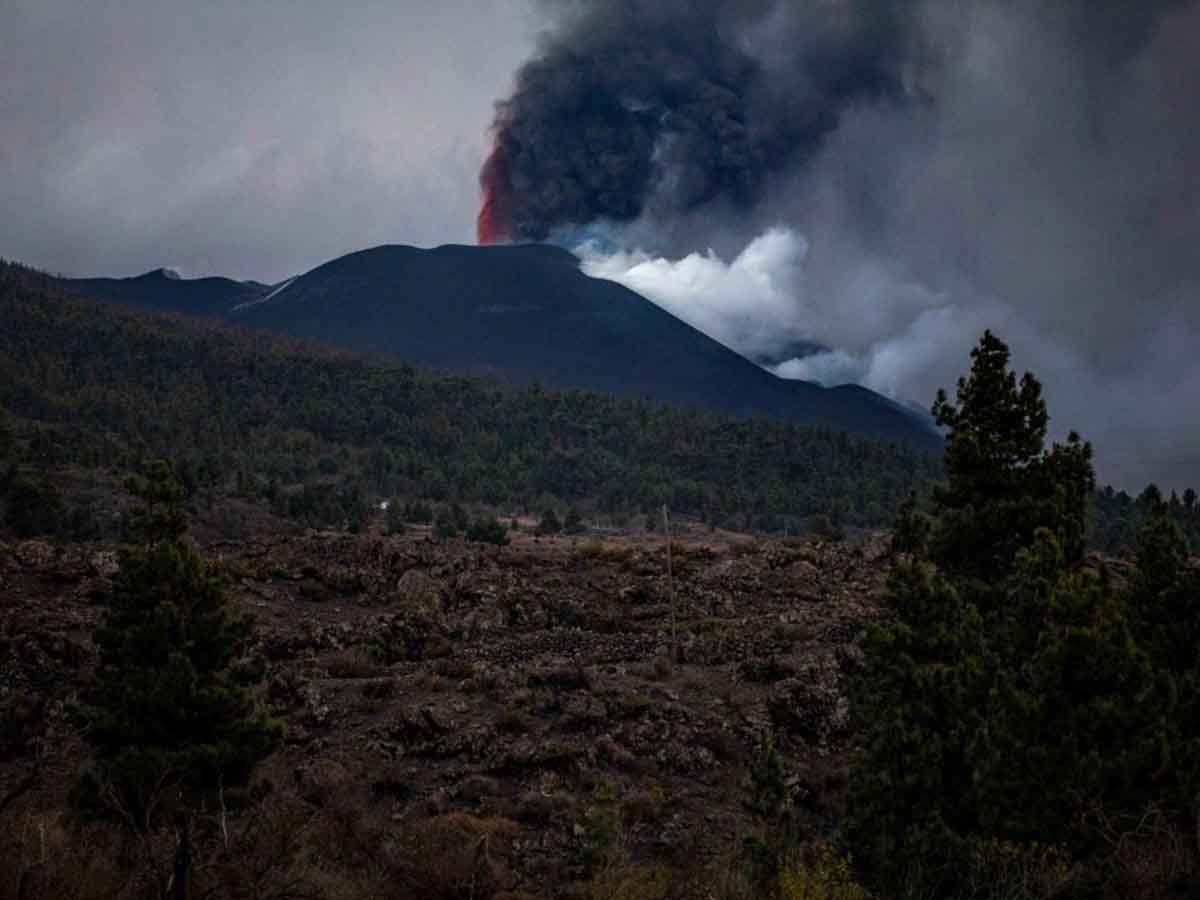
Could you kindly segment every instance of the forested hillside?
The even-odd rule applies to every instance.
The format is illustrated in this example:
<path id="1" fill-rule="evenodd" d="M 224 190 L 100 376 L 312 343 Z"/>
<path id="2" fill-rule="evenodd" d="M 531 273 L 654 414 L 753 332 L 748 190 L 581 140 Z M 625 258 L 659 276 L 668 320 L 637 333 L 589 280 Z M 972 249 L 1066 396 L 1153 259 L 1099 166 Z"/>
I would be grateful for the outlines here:
<path id="1" fill-rule="evenodd" d="M 577 256 L 548 245 L 444 246 L 429 250 L 392 244 L 348 254 L 274 287 L 219 278 L 181 279 L 161 269 L 136 278 L 68 280 L 64 288 L 79 295 L 156 312 L 179 312 L 361 353 L 386 353 L 415 365 L 479 375 L 524 387 L 536 383 L 559 390 L 583 390 L 742 418 L 760 416 L 816 428 L 827 428 L 874 440 L 901 441 L 926 452 L 941 452 L 941 441 L 928 418 L 858 385 L 824 387 L 812 382 L 779 378 L 624 286 L 583 274 Z"/>
<path id="2" fill-rule="evenodd" d="M 637 401 L 575 391 L 519 390 L 479 379 L 422 372 L 388 358 L 367 358 L 187 320 L 127 311 L 69 297 L 53 279 L 7 263 L 0 270 L 0 401 L 26 472 L 10 506 L 31 532 L 47 530 L 45 519 L 55 511 L 54 487 L 36 478 L 38 468 L 129 471 L 147 457 L 167 457 L 196 501 L 232 495 L 269 504 L 276 513 L 315 525 L 361 524 L 383 498 L 483 504 L 511 512 L 577 505 L 617 526 L 662 504 L 715 525 L 772 531 L 804 529 L 818 515 L 837 525 L 883 526 L 891 520 L 899 501 L 937 477 L 940 462 L 905 446 L 854 439 L 843 434 L 764 420 L 733 420 L 699 412 L 658 408 Z M 66 503 L 62 510 L 74 532 L 88 531 L 88 518 Z"/>
<path id="3" fill-rule="evenodd" d="M 1174 491 L 1165 498 L 1158 488 L 1152 484 L 1135 497 L 1126 492 L 1107 487 L 1095 493 L 1091 513 L 1091 545 L 1102 552 L 1117 554 L 1126 551 L 1134 545 L 1139 528 L 1161 506 L 1180 529 L 1193 552 L 1200 551 L 1200 505 L 1195 489 L 1187 488 L 1182 495 Z"/>

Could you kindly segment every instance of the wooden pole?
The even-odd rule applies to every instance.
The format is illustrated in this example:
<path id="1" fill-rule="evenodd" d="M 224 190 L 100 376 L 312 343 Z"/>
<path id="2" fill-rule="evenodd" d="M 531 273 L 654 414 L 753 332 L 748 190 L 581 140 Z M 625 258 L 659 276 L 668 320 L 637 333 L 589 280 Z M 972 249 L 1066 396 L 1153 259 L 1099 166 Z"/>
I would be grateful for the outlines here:
<path id="1" fill-rule="evenodd" d="M 664 533 L 666 537 L 667 565 L 670 605 L 671 627 L 671 664 L 673 669 L 677 659 L 677 635 L 676 602 L 673 577 L 672 542 L 668 509 L 665 503 L 662 509 Z"/>

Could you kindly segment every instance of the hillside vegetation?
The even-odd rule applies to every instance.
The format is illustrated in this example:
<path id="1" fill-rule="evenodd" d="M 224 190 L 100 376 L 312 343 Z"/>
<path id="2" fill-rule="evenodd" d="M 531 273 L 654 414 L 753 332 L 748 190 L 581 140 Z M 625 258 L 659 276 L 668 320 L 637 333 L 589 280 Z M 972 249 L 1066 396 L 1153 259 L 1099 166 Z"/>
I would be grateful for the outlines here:
<path id="1" fill-rule="evenodd" d="M 94 304 L 65 295 L 57 282 L 15 265 L 0 266 L 0 407 L 10 415 L 18 454 L 30 468 L 134 471 L 144 458 L 168 457 L 195 504 L 229 496 L 268 504 L 276 515 L 314 525 L 362 525 L 384 498 L 482 504 L 516 513 L 582 505 L 593 520 L 618 525 L 662 505 L 715 526 L 796 533 L 818 515 L 837 526 L 879 526 L 889 522 L 902 498 L 925 487 L 939 473 L 938 459 L 905 446 L 849 438 L 845 434 L 759 419 L 737 420 L 596 394 L 513 389 L 482 379 L 425 373 L 389 359 L 357 357 L 283 339 Z M 53 506 L 33 483 L 22 488 L 21 513 Z M 73 515 L 67 502 L 68 533 L 92 534 L 86 512 Z M 22 531 L 46 531 L 45 523 L 22 520 Z"/>
<path id="2" fill-rule="evenodd" d="M 460 541 L 459 501 L 524 503 L 511 486 L 536 477 L 592 512 L 687 500 L 686 485 L 756 503 L 758 467 L 775 490 L 796 492 L 814 479 L 780 461 L 804 457 L 822 476 L 867 482 L 907 470 L 906 487 L 934 477 L 934 462 L 842 437 L 764 423 L 733 423 L 578 394 L 517 393 L 474 381 L 80 304 L 12 268 L 4 287 L 4 401 L 14 418 L 0 433 L 7 536 L 0 553 L 0 900 L 233 898 L 476 900 L 1179 900 L 1200 893 L 1200 573 L 1177 521 L 1195 506 L 1148 488 L 1123 515 L 1142 519 L 1126 559 L 1087 552 L 1088 509 L 1095 501 L 1091 446 L 1076 434 L 1046 447 L 1049 416 L 1036 378 L 1011 372 L 1007 345 L 985 333 L 953 398 L 940 392 L 933 413 L 946 432 L 944 475 L 925 499 L 898 502 L 894 531 L 838 535 L 831 519 L 815 534 L 769 541 L 691 526 L 685 533 L 590 535 L 575 508 L 563 516 L 564 537 L 477 520 Z M 189 530 L 197 512 L 239 502 L 238 493 L 293 516 L 338 518 L 351 528 L 300 531 L 261 519 L 236 540 L 195 540 Z M 97 524 L 59 486 L 107 488 L 125 542 L 81 538 Z M 382 528 L 354 511 L 410 486 L 403 509 L 433 526 Z M 24 539 L 23 530 L 53 527 L 58 540 Z M 183 462 L 146 461 L 168 450 Z"/>
<path id="3" fill-rule="evenodd" d="M 931 521 L 906 510 L 896 526 L 894 547 L 906 551 L 891 573 L 886 601 L 892 616 L 868 630 L 852 692 L 861 749 L 851 779 L 843 840 L 854 851 L 865 880 L 884 897 L 1089 898 L 1195 897 L 1200 887 L 1196 853 L 1200 764 L 1200 571 L 1189 559 L 1184 536 L 1155 490 L 1130 565 L 1085 558 L 1086 510 L 1093 483 L 1092 448 L 1076 434 L 1045 448 L 1048 414 L 1037 379 L 1008 370 L 1009 348 L 988 332 L 973 352 L 971 374 L 959 381 L 955 401 L 940 392 L 933 412 L 947 429 L 946 482 L 934 490 Z"/>

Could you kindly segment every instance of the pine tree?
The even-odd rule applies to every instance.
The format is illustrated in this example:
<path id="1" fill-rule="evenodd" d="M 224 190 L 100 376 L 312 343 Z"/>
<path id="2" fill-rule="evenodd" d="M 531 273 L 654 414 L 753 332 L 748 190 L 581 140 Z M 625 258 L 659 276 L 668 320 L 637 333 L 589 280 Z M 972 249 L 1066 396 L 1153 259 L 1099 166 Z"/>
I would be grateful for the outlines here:
<path id="1" fill-rule="evenodd" d="M 562 526 L 563 532 L 567 534 L 572 535 L 583 533 L 586 529 L 580 514 L 575 507 L 571 507 L 568 511 Z"/>
<path id="2" fill-rule="evenodd" d="M 95 693 L 84 713 L 88 722 L 86 736 L 95 753 L 95 769 L 85 781 L 84 797 L 102 801 L 139 832 L 154 828 L 164 796 L 175 791 L 189 807 L 214 789 L 245 782 L 256 763 L 270 753 L 280 738 L 280 728 L 258 708 L 250 686 L 262 673 L 242 664 L 252 637 L 251 621 L 233 607 L 222 585 L 187 538 L 188 520 L 182 504 L 183 490 L 162 461 L 147 465 L 144 475 L 130 480 L 129 488 L 142 502 L 129 519 L 136 543 L 123 549 L 104 620 L 94 636 L 100 656 Z"/>
<path id="3" fill-rule="evenodd" d="M 0 408 L 0 475 L 3 475 L 2 471 L 10 461 L 14 447 L 15 442 L 12 429 L 6 413 Z"/>
<path id="4" fill-rule="evenodd" d="M 761 740 L 756 757 L 749 771 L 746 785 L 748 795 L 743 803 L 746 811 L 753 817 L 757 832 L 746 836 L 743 841 L 743 848 L 759 888 L 767 893 L 776 882 L 781 870 L 787 863 L 787 856 L 799 843 L 793 815 L 793 803 L 782 760 L 775 746 L 771 735 L 767 734 Z"/>
<path id="5" fill-rule="evenodd" d="M 436 537 L 444 539 L 450 539 L 458 536 L 459 530 L 454 513 L 448 508 L 444 506 L 438 509 L 433 521 L 433 532 Z"/>
<path id="6" fill-rule="evenodd" d="M 1167 740 L 1171 753 L 1169 802 L 1178 813 L 1192 813 L 1200 787 L 1200 572 L 1189 562 L 1185 537 L 1160 498 L 1137 534 L 1136 565 L 1129 588 L 1128 604 L 1136 635 L 1151 657 L 1165 697 L 1171 702 L 1161 708 L 1169 734 Z"/>
<path id="7" fill-rule="evenodd" d="M 1099 850 L 1098 833 L 1086 823 L 1098 809 L 1108 815 L 1141 812 L 1156 796 L 1152 782 L 1168 763 L 1167 725 L 1176 704 L 1156 674 L 1150 655 L 1136 642 L 1126 603 L 1107 577 L 1063 567 L 1062 552 L 1050 531 L 1040 530 L 1032 547 L 1021 550 L 1004 588 L 1007 616 L 995 616 L 987 634 L 996 664 L 985 717 L 971 744 L 970 759 L 973 776 L 969 802 L 980 811 L 980 834 L 1028 846 L 1036 842 L 1061 846 L 1079 858 Z"/>
<path id="8" fill-rule="evenodd" d="M 6 514 L 7 524 L 20 539 L 43 535 L 57 535 L 64 530 L 66 512 L 61 496 L 52 483 L 42 474 L 15 474 L 6 486 Z"/>
<path id="9" fill-rule="evenodd" d="M 915 495 L 911 495 L 899 504 L 896 518 L 892 531 L 890 550 L 892 554 L 908 554 L 923 556 L 927 549 L 931 524 L 929 518 L 918 511 Z"/>
<path id="10" fill-rule="evenodd" d="M 536 534 L 540 535 L 559 534 L 562 530 L 562 525 L 558 517 L 553 508 L 548 508 L 543 515 L 536 529 Z"/>
<path id="11" fill-rule="evenodd" d="M 845 833 L 855 853 L 886 891 L 956 892 L 998 845 L 1030 853 L 1039 841 L 1049 841 L 1082 855 L 1092 848 L 1078 824 L 1089 807 L 1128 810 L 1140 801 L 1151 770 L 1162 763 L 1161 695 L 1147 656 L 1135 643 L 1125 609 L 1111 586 L 1077 567 L 1083 552 L 1086 502 L 1093 485 L 1090 446 L 1072 434 L 1066 444 L 1043 450 L 1048 418 L 1037 379 L 1027 373 L 1019 383 L 1008 367 L 1009 349 L 989 332 L 972 353 L 972 370 L 959 381 L 956 406 L 940 391 L 933 414 L 948 430 L 945 459 L 946 481 L 933 495 L 934 520 L 926 549 L 912 507 L 902 508 L 898 543 L 911 554 L 897 563 L 888 588 L 893 617 L 871 631 L 864 645 L 865 663 L 854 685 L 854 708 L 865 742 L 851 781 L 852 810 Z M 1099 660 L 1106 672 L 1093 676 L 1091 660 Z"/>
<path id="12" fill-rule="evenodd" d="M 971 354 L 974 363 L 968 376 L 959 380 L 955 405 L 939 390 L 932 412 L 939 425 L 949 428 L 944 459 L 947 481 L 933 494 L 938 518 L 931 539 L 931 556 L 943 570 L 990 581 L 1007 574 L 1019 549 L 1031 544 L 1037 528 L 1048 527 L 1058 540 L 1069 563 L 1080 559 L 1084 550 L 1087 499 L 1094 487 L 1090 446 L 1072 432 L 1066 444 L 1043 450 L 1049 418 L 1038 381 L 1028 372 L 1018 381 L 1009 367 L 1009 348 L 988 331 Z"/>
<path id="13" fill-rule="evenodd" d="M 387 533 L 391 535 L 404 534 L 406 522 L 411 520 L 411 511 L 409 507 L 402 505 L 397 498 L 393 498 L 387 505 L 385 520 Z"/>
<path id="14" fill-rule="evenodd" d="M 899 562 L 889 581 L 889 598 L 894 619 L 870 630 L 864 643 L 864 666 L 852 687 L 852 714 L 865 743 L 850 784 L 850 810 L 844 834 L 855 856 L 878 883 L 896 891 L 918 870 L 928 887 L 950 882 L 956 862 L 965 855 L 970 836 L 977 828 L 977 817 L 967 802 L 971 788 L 969 748 L 979 720 L 980 700 L 986 693 L 988 665 L 982 620 L 975 606 L 957 588 L 920 558 Z"/>

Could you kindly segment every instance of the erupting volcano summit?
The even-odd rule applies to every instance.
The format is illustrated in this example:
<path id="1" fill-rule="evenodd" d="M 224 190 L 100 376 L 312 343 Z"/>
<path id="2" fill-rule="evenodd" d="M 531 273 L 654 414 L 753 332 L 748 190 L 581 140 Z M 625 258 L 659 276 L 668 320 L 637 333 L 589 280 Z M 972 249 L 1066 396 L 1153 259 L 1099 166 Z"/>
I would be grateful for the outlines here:
<path id="1" fill-rule="evenodd" d="M 478 221 L 478 242 L 543 241 L 558 229 L 652 218 L 663 225 L 710 204 L 729 210 L 751 210 L 764 198 L 769 177 L 812 159 L 849 108 L 871 102 L 903 103 L 911 99 L 907 78 L 914 67 L 914 24 L 907 4 L 838 4 L 835 16 L 822 4 L 802 4 L 798 9 L 776 2 L 657 0 L 653 2 L 582 2 L 518 74 L 514 95 L 497 105 L 492 151 L 481 172 L 482 206 Z M 804 36 L 788 53 L 776 53 L 778 14 L 786 16 L 788 30 Z"/>

